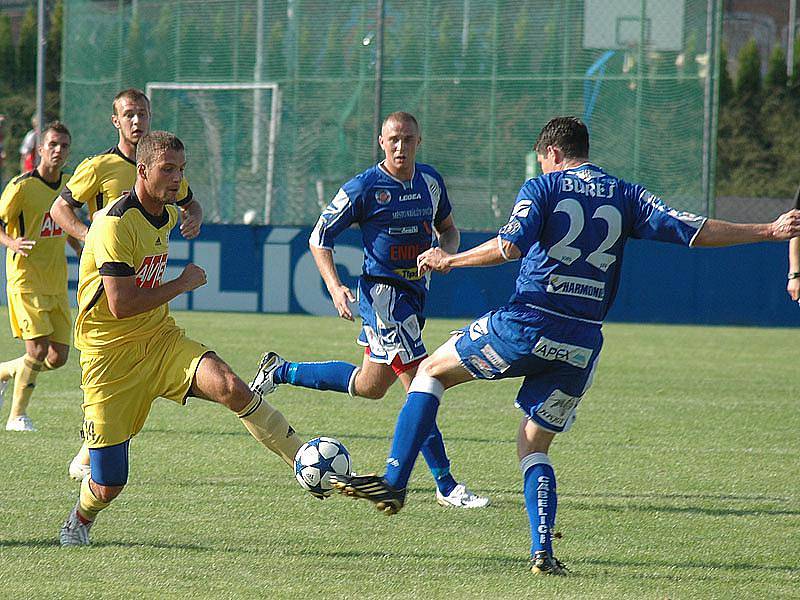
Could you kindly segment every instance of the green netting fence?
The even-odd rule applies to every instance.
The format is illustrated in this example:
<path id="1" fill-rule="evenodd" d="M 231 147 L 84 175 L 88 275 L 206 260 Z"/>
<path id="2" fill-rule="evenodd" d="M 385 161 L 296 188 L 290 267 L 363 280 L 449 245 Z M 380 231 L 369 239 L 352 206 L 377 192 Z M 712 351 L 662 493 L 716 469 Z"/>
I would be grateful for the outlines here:
<path id="1" fill-rule="evenodd" d="M 444 174 L 461 227 L 488 230 L 503 222 L 521 184 L 536 168 L 529 151 L 541 126 L 552 116 L 576 113 L 591 126 L 593 160 L 628 180 L 640 181 L 681 209 L 712 213 L 718 50 L 721 8 L 719 0 L 402 0 L 142 0 L 124 1 L 66 0 L 63 53 L 62 113 L 74 133 L 73 161 L 111 146 L 117 137 L 109 119 L 113 94 L 126 87 L 147 88 L 153 103 L 153 127 L 175 131 L 187 145 L 190 184 L 205 204 L 208 221 L 309 225 L 343 182 L 372 164 L 375 148 L 374 118 L 398 109 L 415 113 L 421 122 L 423 141 L 417 160 L 432 164 Z"/>

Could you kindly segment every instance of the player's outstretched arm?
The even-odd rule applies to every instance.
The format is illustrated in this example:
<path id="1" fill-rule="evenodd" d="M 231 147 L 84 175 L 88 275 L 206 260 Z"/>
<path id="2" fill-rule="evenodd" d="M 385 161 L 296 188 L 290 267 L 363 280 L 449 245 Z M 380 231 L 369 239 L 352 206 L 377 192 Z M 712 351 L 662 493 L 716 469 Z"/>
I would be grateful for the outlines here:
<path id="1" fill-rule="evenodd" d="M 417 260 L 418 268 L 421 274 L 431 271 L 446 272 L 456 267 L 494 266 L 520 257 L 521 253 L 517 247 L 509 241 L 496 237 L 466 251 L 454 254 L 450 254 L 439 248 L 432 248 L 420 254 Z"/>
<path id="2" fill-rule="evenodd" d="M 318 269 L 322 278 L 325 283 L 334 305 L 340 317 L 350 321 L 354 320 L 349 304 L 357 301 L 352 291 L 341 282 L 333 258 L 333 252 L 329 249 L 316 246 L 310 243 L 309 247 Z"/>
<path id="3" fill-rule="evenodd" d="M 51 218 L 69 235 L 82 242 L 85 241 L 86 234 L 88 233 L 88 226 L 81 221 L 77 216 L 74 209 L 63 197 L 59 196 L 53 203 L 50 209 Z"/>
<path id="4" fill-rule="evenodd" d="M 457 252 L 460 244 L 460 232 L 455 225 L 452 215 L 450 215 L 435 227 L 439 247 L 449 254 L 453 254 Z"/>
<path id="5" fill-rule="evenodd" d="M 788 272 L 790 277 L 787 284 L 787 291 L 793 301 L 800 301 L 800 237 L 796 237 L 791 239 L 789 243 L 789 253 L 788 257 L 789 267 Z"/>
<path id="6" fill-rule="evenodd" d="M 738 224 L 709 218 L 702 227 L 692 243 L 693 246 L 709 247 L 722 246 L 768 241 L 785 241 L 800 235 L 800 210 L 794 209 L 780 215 L 773 223 L 757 224 Z"/>
<path id="7" fill-rule="evenodd" d="M 206 274 L 202 268 L 190 262 L 177 278 L 154 288 L 141 288 L 136 285 L 135 276 L 102 276 L 104 290 L 107 295 L 110 311 L 118 319 L 134 316 L 148 311 L 167 303 L 182 293 L 191 291 L 200 287 L 206 283 Z"/>

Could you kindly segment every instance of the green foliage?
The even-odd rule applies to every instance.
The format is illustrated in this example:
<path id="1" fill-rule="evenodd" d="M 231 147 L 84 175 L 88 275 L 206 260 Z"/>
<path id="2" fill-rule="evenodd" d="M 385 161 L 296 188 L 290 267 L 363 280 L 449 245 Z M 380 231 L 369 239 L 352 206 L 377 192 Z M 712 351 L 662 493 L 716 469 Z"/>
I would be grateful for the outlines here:
<path id="1" fill-rule="evenodd" d="M 738 57 L 739 65 L 739 69 L 736 81 L 736 93 L 739 100 L 744 103 L 750 105 L 755 105 L 760 98 L 762 89 L 761 70 L 761 59 L 758 47 L 755 39 L 751 38 L 741 49 Z"/>
<path id="2" fill-rule="evenodd" d="M 10 18 L 5 14 L 0 13 L 0 89 L 5 91 L 10 90 L 13 84 L 15 72 L 15 50 L 12 35 Z"/>
<path id="3" fill-rule="evenodd" d="M 33 4 L 26 12 L 20 27 L 19 37 L 19 41 L 17 49 L 17 69 L 15 81 L 18 87 L 31 87 L 35 85 L 36 77 L 37 43 L 37 16 Z"/>
<path id="4" fill-rule="evenodd" d="M 722 107 L 726 105 L 734 98 L 734 84 L 730 74 L 728 60 L 728 53 L 726 45 L 723 42 L 720 54 L 719 77 L 719 102 Z"/>
<path id="5" fill-rule="evenodd" d="M 768 62 L 767 71 L 764 80 L 764 86 L 765 90 L 768 94 L 775 93 L 785 93 L 788 80 L 786 61 L 786 53 L 781 45 L 776 45 L 770 55 Z"/>
<path id="6" fill-rule="evenodd" d="M 131 441 L 129 486 L 92 528 L 93 546 L 61 550 L 56 541 L 59 526 L 77 498 L 77 486 L 66 479 L 66 464 L 77 449 L 81 396 L 77 351 L 64 368 L 40 375 L 30 408 L 37 434 L 0 434 L 0 496 L 5 520 L 0 536 L 0 578 L 7 598 L 394 598 L 523 598 L 674 599 L 750 598 L 797 597 L 800 515 L 795 458 L 800 451 L 800 412 L 796 411 L 795 354 L 773 350 L 796 345 L 796 329 L 652 326 L 609 323 L 604 328 L 605 348 L 595 383 L 582 402 L 574 430 L 557 438 L 550 453 L 558 476 L 559 502 L 557 554 L 573 572 L 565 579 L 534 578 L 525 568 L 530 538 L 513 440 L 522 414 L 512 406 L 520 380 L 467 383 L 447 391 L 438 416 L 457 479 L 492 497 L 493 506 L 482 511 L 443 509 L 434 502 L 434 485 L 421 458 L 411 479 L 407 506 L 398 516 L 384 517 L 364 502 L 334 497 L 321 502 L 302 492 L 285 465 L 251 439 L 235 416 L 219 405 L 191 398 L 185 407 L 157 399 L 143 431 Z M 252 374 L 269 330 L 269 347 L 295 360 L 360 360 L 351 324 L 336 318 L 210 313 L 175 313 L 178 324 L 222 356 L 245 378 Z M 356 471 L 381 470 L 403 394 L 397 383 L 382 402 L 282 386 L 269 397 L 304 438 L 331 434 L 349 446 Z M 426 324 L 426 344 L 433 349 L 463 322 L 432 319 Z M 20 356 L 22 345 L 6 336 L 0 342 L 3 357 Z M 754 438 L 753 423 L 762 423 Z"/>

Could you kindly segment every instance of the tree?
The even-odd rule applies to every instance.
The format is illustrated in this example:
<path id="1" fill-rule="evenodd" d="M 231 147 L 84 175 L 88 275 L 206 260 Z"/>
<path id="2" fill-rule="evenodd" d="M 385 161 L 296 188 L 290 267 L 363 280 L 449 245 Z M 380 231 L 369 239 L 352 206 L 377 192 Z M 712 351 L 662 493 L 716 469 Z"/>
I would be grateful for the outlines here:
<path id="1" fill-rule="evenodd" d="M 10 18 L 5 14 L 0 14 L 0 81 L 3 88 L 11 88 L 14 79 L 15 71 L 15 49 L 13 44 Z"/>
<path id="2" fill-rule="evenodd" d="M 720 55 L 719 76 L 719 100 L 720 106 L 725 106 L 734 98 L 734 84 L 729 72 L 728 57 L 728 51 L 726 46 L 723 42 Z"/>
<path id="3" fill-rule="evenodd" d="M 30 6 L 24 17 L 20 28 L 19 39 L 17 50 L 17 70 L 15 80 L 17 86 L 21 87 L 34 86 L 36 78 L 37 36 L 37 17 L 33 6 Z"/>
<path id="4" fill-rule="evenodd" d="M 739 69 L 736 80 L 736 97 L 739 102 L 747 105 L 754 106 L 757 102 L 761 95 L 762 88 L 761 71 L 761 59 L 757 44 L 754 38 L 751 38 L 741 49 L 738 56 L 739 64 Z"/>
<path id="5" fill-rule="evenodd" d="M 788 81 L 788 77 L 786 69 L 786 55 L 781 45 L 776 45 L 769 57 L 766 75 L 764 81 L 764 88 L 769 93 L 785 93 Z"/>

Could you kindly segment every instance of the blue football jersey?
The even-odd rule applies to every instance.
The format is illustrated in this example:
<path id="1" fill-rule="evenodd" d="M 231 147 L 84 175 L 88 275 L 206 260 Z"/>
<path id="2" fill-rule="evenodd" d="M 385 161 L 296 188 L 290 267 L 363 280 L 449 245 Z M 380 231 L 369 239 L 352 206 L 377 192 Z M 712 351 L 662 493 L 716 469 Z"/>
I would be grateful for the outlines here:
<path id="1" fill-rule="evenodd" d="M 392 280 L 424 295 L 427 289 L 429 277 L 419 275 L 416 263 L 417 256 L 432 246 L 435 239 L 434 228 L 451 214 L 451 207 L 443 179 L 437 171 L 428 165 L 416 163 L 412 179 L 404 182 L 392 177 L 378 165 L 373 166 L 344 184 L 320 217 L 310 237 L 310 243 L 317 247 L 333 249 L 336 236 L 356 222 L 360 225 L 364 251 L 363 275 Z"/>
<path id="2" fill-rule="evenodd" d="M 499 237 L 516 245 L 523 254 L 512 302 L 527 304 L 564 315 L 598 322 L 604 319 L 617 293 L 621 271 L 624 245 L 628 238 L 650 239 L 690 246 L 706 219 L 693 214 L 674 210 L 641 186 L 628 183 L 605 172 L 597 166 L 587 163 L 575 168 L 549 173 L 527 181 L 520 190 L 509 220 L 499 231 Z"/>

